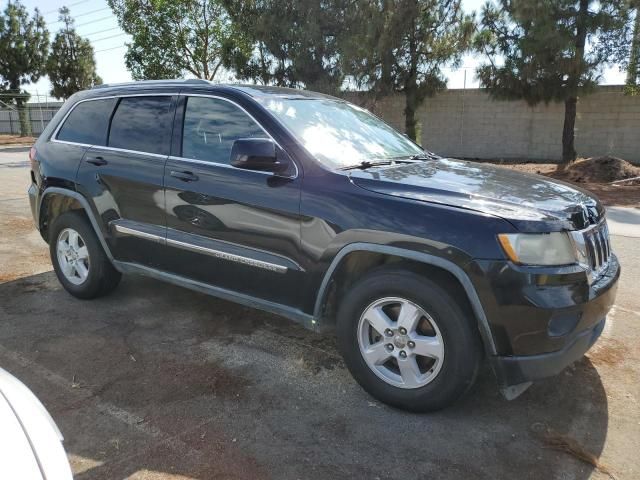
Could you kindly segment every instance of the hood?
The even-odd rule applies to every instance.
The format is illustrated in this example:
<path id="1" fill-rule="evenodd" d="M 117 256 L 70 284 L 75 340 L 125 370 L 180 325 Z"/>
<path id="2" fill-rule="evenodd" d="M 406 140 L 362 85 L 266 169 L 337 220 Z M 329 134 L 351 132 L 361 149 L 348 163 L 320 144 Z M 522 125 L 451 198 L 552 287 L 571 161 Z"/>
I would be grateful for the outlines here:
<path id="1" fill-rule="evenodd" d="M 362 188 L 379 193 L 468 209 L 503 218 L 522 231 L 554 231 L 582 229 L 593 223 L 597 223 L 604 213 L 602 205 L 592 194 L 569 184 L 537 175 L 523 173 L 492 165 L 449 159 L 438 159 L 407 164 L 352 171 L 350 177 L 353 183 Z"/>

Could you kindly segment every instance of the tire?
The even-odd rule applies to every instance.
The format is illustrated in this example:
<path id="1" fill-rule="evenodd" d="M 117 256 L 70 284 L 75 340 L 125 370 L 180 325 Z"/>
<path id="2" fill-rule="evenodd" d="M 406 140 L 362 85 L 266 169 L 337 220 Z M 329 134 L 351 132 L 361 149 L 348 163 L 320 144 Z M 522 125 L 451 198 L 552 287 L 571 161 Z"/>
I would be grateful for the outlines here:
<path id="1" fill-rule="evenodd" d="M 116 288 L 121 278 L 121 273 L 115 269 L 106 255 L 92 227 L 84 214 L 78 211 L 70 211 L 59 216 L 53 224 L 50 233 L 49 245 L 51 260 L 57 277 L 64 288 L 72 295 L 81 299 L 91 299 L 106 295 Z"/>
<path id="2" fill-rule="evenodd" d="M 471 388 L 479 370 L 483 354 L 482 343 L 474 320 L 446 290 L 427 278 L 399 267 L 384 267 L 373 271 L 361 280 L 343 297 L 337 313 L 338 347 L 352 376 L 372 396 L 389 405 L 413 412 L 425 412 L 439 410 L 452 404 Z M 402 325 L 409 326 L 415 324 L 415 330 L 402 332 Z M 400 312 L 404 312 L 401 322 L 397 322 Z M 377 331 L 390 325 L 386 332 Z"/>

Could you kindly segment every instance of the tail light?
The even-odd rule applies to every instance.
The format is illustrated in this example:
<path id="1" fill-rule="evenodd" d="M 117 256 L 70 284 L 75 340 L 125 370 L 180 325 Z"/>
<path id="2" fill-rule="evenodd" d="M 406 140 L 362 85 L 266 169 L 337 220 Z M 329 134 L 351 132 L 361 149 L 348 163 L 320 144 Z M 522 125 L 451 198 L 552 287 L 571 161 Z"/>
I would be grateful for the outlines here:
<path id="1" fill-rule="evenodd" d="M 37 151 L 34 145 L 29 151 L 29 158 L 31 170 L 30 171 L 30 175 L 32 183 L 37 184 L 36 177 L 36 171 L 39 179 L 39 163 L 37 159 Z"/>
<path id="2" fill-rule="evenodd" d="M 37 162 L 36 157 L 37 151 L 35 147 L 36 146 L 34 146 L 30 148 L 29 153 L 29 159 L 32 171 L 37 169 Z"/>

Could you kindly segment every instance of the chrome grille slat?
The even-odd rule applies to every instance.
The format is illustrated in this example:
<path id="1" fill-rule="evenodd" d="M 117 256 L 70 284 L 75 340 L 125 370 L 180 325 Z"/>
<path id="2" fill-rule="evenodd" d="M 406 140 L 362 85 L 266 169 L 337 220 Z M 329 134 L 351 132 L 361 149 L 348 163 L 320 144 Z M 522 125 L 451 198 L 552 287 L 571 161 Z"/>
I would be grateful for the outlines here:
<path id="1" fill-rule="evenodd" d="M 604 258 L 601 238 L 600 231 L 598 230 L 594 233 L 593 237 L 596 247 L 596 258 L 597 256 L 596 264 L 598 270 L 601 267 L 604 262 Z"/>
<path id="2" fill-rule="evenodd" d="M 604 221 L 598 225 L 588 229 L 582 233 L 588 259 L 589 265 L 595 277 L 599 276 L 607 266 L 611 255 L 611 247 L 608 228 L 606 222 Z"/>

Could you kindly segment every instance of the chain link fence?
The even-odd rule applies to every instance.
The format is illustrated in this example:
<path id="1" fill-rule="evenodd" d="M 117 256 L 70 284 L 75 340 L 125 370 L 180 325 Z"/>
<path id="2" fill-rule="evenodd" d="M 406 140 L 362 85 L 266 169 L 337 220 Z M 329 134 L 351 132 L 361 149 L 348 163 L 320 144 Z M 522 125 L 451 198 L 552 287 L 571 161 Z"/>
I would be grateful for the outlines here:
<path id="1" fill-rule="evenodd" d="M 53 103 L 49 102 L 47 103 L 28 103 L 22 107 L 18 107 L 11 105 L 0 105 L 0 135 L 4 134 L 17 135 L 30 132 L 22 132 L 21 123 L 21 115 L 23 115 L 31 131 L 30 134 L 34 136 L 40 135 L 63 103 Z"/>

